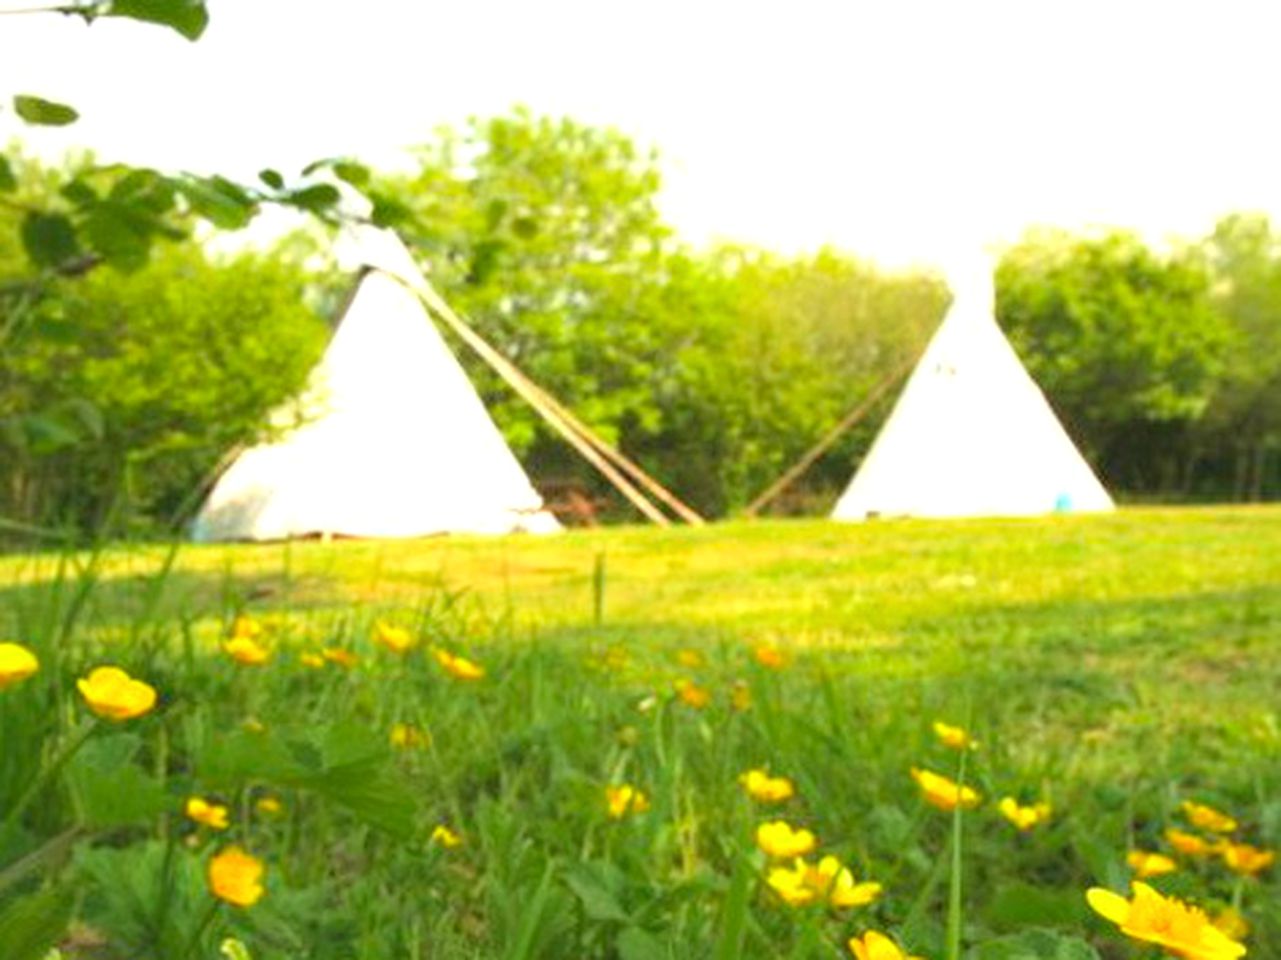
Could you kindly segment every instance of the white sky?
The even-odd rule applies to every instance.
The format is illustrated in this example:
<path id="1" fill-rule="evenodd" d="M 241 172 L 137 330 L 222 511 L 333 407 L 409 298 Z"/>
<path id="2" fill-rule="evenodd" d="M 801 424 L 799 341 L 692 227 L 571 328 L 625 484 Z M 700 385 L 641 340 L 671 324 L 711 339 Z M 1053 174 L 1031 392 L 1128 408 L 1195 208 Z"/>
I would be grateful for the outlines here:
<path id="1" fill-rule="evenodd" d="M 251 177 L 264 165 L 292 172 L 317 157 L 347 153 L 380 165 L 405 164 L 402 148 L 425 139 L 433 127 L 526 104 L 535 110 L 615 127 L 662 152 L 664 214 L 689 241 L 731 238 L 791 252 L 829 244 L 891 264 L 938 262 L 965 248 L 1013 241 L 1028 224 L 1123 225 L 1155 238 L 1201 234 L 1228 210 L 1264 210 L 1281 219 L 1281 129 L 1276 120 L 1281 84 L 1281 4 L 1128 0 L 971 0 L 848 2 L 609 0 L 212 0 L 212 26 L 194 46 L 166 30 L 127 22 L 83 23 L 52 16 L 0 16 L 0 94 L 31 92 L 72 103 L 83 120 L 59 132 L 22 128 L 7 109 L 0 116 L 0 141 L 19 133 L 41 153 L 90 144 L 102 159 Z M 31 5 L 29 0 L 0 0 L 0 9 Z"/>

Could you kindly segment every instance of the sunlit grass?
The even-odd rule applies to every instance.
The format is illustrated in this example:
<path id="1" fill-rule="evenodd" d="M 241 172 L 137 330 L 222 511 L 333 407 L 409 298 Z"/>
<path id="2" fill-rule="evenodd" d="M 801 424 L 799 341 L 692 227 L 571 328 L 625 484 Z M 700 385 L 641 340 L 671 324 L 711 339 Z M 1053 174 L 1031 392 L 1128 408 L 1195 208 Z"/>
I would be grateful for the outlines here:
<path id="1" fill-rule="evenodd" d="M 0 695 L 0 800 L 13 800 L 84 717 L 70 681 L 96 663 L 118 663 L 162 692 L 156 714 L 94 736 L 0 852 L 0 870 L 80 825 L 70 864 L 52 855 L 18 887 L 74 891 L 80 918 L 114 944 L 105 955 L 171 957 L 174 944 L 235 933 L 260 957 L 836 957 L 856 932 L 887 930 L 915 953 L 937 959 L 958 939 L 985 958 L 1047 953 L 1085 937 L 1116 958 L 1126 949 L 1087 913 L 1083 891 L 1094 884 L 1125 892 L 1129 849 L 1161 849 L 1187 797 L 1232 810 L 1250 841 L 1271 848 L 1281 842 L 1281 736 L 1275 695 L 1281 676 L 1281 510 L 1128 511 L 1114 517 L 846 526 L 817 522 L 738 524 L 702 530 L 607 530 L 553 537 L 191 548 L 166 570 L 164 549 L 113 550 L 55 578 L 56 557 L 13 557 L 0 561 L 0 631 L 40 652 L 42 672 Z M 884 889 L 873 904 L 847 908 L 787 907 L 769 889 L 754 830 L 776 816 L 814 831 L 825 854 Z M 1272 873 L 1246 881 L 1211 863 L 1193 863 L 1152 883 L 1216 909 L 1236 901 L 1252 925 L 1251 957 L 1281 951 L 1281 920 Z M 965 725 L 981 746 L 966 755 L 965 781 L 984 801 L 965 817 L 956 883 L 953 816 L 923 804 L 910 767 L 956 776 L 958 754 L 937 741 L 933 721 Z M 210 913 L 200 863 L 232 840 L 268 863 L 267 895 L 251 909 Z M 256 619 L 269 660 L 238 664 L 223 648 L 238 614 Z M 226 803 L 234 815 L 226 836 L 185 824 L 180 812 L 191 795 Z M 753 768 L 790 779 L 797 794 L 775 806 L 750 799 L 739 778 Z M 1050 820 L 1022 834 L 995 811 L 1001 796 L 1053 805 Z M 641 790 L 647 807 L 610 816 L 608 787 Z M 602 619 L 596 622 L 597 556 L 604 555 Z M 326 648 L 355 655 L 354 666 L 323 660 Z M 280 814 L 258 812 L 261 797 L 280 798 Z M 484 671 L 449 670 L 458 656 Z M 415 646 L 386 642 L 403 629 Z"/>

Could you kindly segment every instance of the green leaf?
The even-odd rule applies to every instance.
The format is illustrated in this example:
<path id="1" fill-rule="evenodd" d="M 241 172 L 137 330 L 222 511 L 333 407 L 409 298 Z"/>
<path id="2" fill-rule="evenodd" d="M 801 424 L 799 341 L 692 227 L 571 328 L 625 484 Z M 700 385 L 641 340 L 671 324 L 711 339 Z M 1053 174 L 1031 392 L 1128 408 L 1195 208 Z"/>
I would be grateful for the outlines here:
<path id="1" fill-rule="evenodd" d="M 606 863 L 595 862 L 576 864 L 570 868 L 565 877 L 566 882 L 579 899 L 589 920 L 627 922 L 631 917 L 617 900 L 616 893 L 621 884 L 621 877 L 616 876 L 617 869 Z M 610 875 L 611 868 L 615 875 Z"/>
<path id="2" fill-rule="evenodd" d="M 670 954 L 655 936 L 638 927 L 632 926 L 622 930 L 615 945 L 620 960 L 668 960 Z"/>
<path id="3" fill-rule="evenodd" d="M 141 744 L 140 738 L 130 734 L 119 734 L 87 742 L 67 768 L 67 781 L 83 813 L 85 825 L 94 828 L 110 828 L 138 823 L 148 823 L 171 805 L 162 785 L 133 762 Z"/>
<path id="4" fill-rule="evenodd" d="M 260 171 L 258 175 L 260 180 L 269 187 L 275 190 L 282 190 L 284 187 L 284 180 L 282 175 L 277 171 L 271 168 L 267 168 Z"/>
<path id="5" fill-rule="evenodd" d="M 298 190 L 292 191 L 281 198 L 281 202 L 315 214 L 321 214 L 327 211 L 340 201 L 341 195 L 338 189 L 330 184 L 316 184 Z"/>
<path id="6" fill-rule="evenodd" d="M 13 172 L 12 167 L 7 157 L 0 155 L 0 192 L 12 192 L 17 186 L 17 180 Z"/>
<path id="7" fill-rule="evenodd" d="M 72 123 L 78 119 L 79 113 L 68 105 L 29 95 L 15 95 L 13 99 L 14 111 L 26 122 L 33 125 L 56 126 L 64 126 Z"/>
<path id="8" fill-rule="evenodd" d="M 389 196 L 378 194 L 369 194 L 373 204 L 370 216 L 371 222 L 376 226 L 384 227 L 397 225 L 406 221 L 412 216 L 410 208 L 405 204 Z"/>
<path id="9" fill-rule="evenodd" d="M 75 898 L 66 891 L 52 889 L 11 902 L 0 911 L 0 942 L 4 947 L 4 960 L 39 960 L 56 945 L 69 923 L 75 904 Z"/>
<path id="10" fill-rule="evenodd" d="M 189 40 L 195 41 L 202 35 L 207 26 L 209 17 L 204 0 L 114 0 L 106 15 L 133 19 L 169 27 Z"/>
<path id="11" fill-rule="evenodd" d="M 1075 937 L 1068 937 L 1041 930 L 1031 930 L 1015 935 L 988 942 L 977 947 L 968 953 L 969 960 L 1100 960 L 1097 951 L 1085 941 Z"/>
<path id="12" fill-rule="evenodd" d="M 67 199 L 78 207 L 85 207 L 90 206 L 98 202 L 99 198 L 93 187 L 81 179 L 77 178 L 69 181 L 61 187 L 59 192 Z"/>
<path id="13" fill-rule="evenodd" d="M 368 184 L 371 178 L 370 170 L 363 165 L 352 161 L 336 161 L 332 168 L 336 176 L 341 180 L 357 188 L 362 188 Z"/>
<path id="14" fill-rule="evenodd" d="M 252 218 L 257 209 L 253 199 L 244 189 L 222 177 L 205 177 L 187 176 L 175 181 L 174 185 L 191 207 L 192 212 L 220 228 L 232 230 L 244 227 Z"/>
<path id="15" fill-rule="evenodd" d="M 1083 922 L 1086 914 L 1085 901 L 1078 890 L 1047 889 L 1017 882 L 1000 888 L 985 912 L 989 924 L 999 930 L 1012 930 L 1035 926 L 1074 926 Z"/>
<path id="16" fill-rule="evenodd" d="M 83 221 L 83 234 L 87 245 L 115 266 L 124 270 L 136 270 L 145 265 L 148 259 L 153 238 L 157 230 L 154 220 L 143 211 L 132 205 L 107 201 L 93 206 Z"/>
<path id="17" fill-rule="evenodd" d="M 81 248 L 74 227 L 69 218 L 62 214 L 29 213 L 24 219 L 21 232 L 23 244 L 29 258 L 39 267 L 56 267 L 81 254 Z"/>

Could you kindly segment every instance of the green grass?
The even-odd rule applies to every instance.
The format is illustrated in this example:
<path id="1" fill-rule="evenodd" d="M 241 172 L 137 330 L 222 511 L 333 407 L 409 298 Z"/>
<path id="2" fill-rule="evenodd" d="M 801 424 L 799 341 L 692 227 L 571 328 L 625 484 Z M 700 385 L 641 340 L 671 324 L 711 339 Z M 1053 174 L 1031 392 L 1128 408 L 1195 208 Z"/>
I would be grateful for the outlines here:
<path id="1" fill-rule="evenodd" d="M 95 735 L 0 850 L 0 903 L 5 866 L 79 827 L 73 855 L 53 849 L 8 892 L 74 891 L 77 917 L 109 943 L 92 957 L 172 957 L 191 939 L 207 900 L 198 865 L 213 847 L 202 834 L 189 849 L 177 807 L 190 792 L 220 796 L 240 811 L 234 834 L 272 864 L 268 898 L 248 911 L 223 910 L 196 940 L 209 957 L 219 936 L 236 932 L 258 957 L 836 957 L 846 937 L 874 925 L 928 958 L 944 957 L 952 927 L 975 957 L 1090 956 L 1082 937 L 1109 958 L 1130 954 L 1084 907 L 1083 890 L 1094 883 L 1125 889 L 1127 848 L 1159 849 L 1186 796 L 1231 809 L 1254 844 L 1281 844 L 1281 509 L 1148 510 L 1032 521 L 726 524 L 699 530 L 610 529 L 548 537 L 183 548 L 170 567 L 165 549 L 112 550 L 90 557 L 19 556 L 0 559 L 0 635 L 32 645 L 47 669 L 0 695 L 0 804 L 11 804 L 83 718 L 70 681 L 89 664 L 119 662 L 163 691 L 157 714 Z M 736 784 L 738 773 L 761 764 L 795 779 L 800 793 L 780 813 L 813 828 L 829 851 L 886 888 L 878 904 L 841 913 L 782 907 L 762 885 L 764 865 L 750 838 L 761 817 Z M 932 741 L 930 721 L 968 718 L 980 742 L 965 775 L 989 800 L 963 823 L 964 884 L 949 883 L 952 819 L 921 804 L 907 769 L 916 764 L 955 774 L 957 757 Z M 1253 925 L 1250 956 L 1281 956 L 1281 918 L 1273 875 L 1238 883 L 1219 866 L 1195 864 L 1154 884 L 1213 907 L 1238 899 Z M 401 660 L 369 644 L 371 624 L 382 617 L 411 627 L 424 643 L 467 653 L 490 671 L 478 685 L 452 682 L 421 649 Z M 273 664 L 257 670 L 232 665 L 217 647 L 233 615 L 245 611 L 272 624 Z M 1019 836 L 991 810 L 1004 793 L 1054 801 L 1050 826 Z M 604 815 L 605 784 L 636 782 L 652 797 L 652 810 L 616 823 Z M 359 669 L 311 671 L 297 665 L 296 652 L 334 643 L 361 653 Z M 399 721 L 430 732 L 428 750 L 389 751 L 386 732 Z M 682 677 L 707 686 L 714 703 L 697 712 L 671 695 Z M 277 822 L 252 815 L 253 796 L 281 793 L 288 812 Z M 749 655 L 762 642 L 788 651 L 788 667 L 770 672 Z M 427 839 L 441 821 L 461 829 L 467 843 L 449 852 Z M 134 776 L 133 809 L 102 781 Z M 752 691 L 750 711 L 730 708 L 734 683 Z M 679 650 L 701 651 L 702 666 L 680 666 Z M 266 733 L 240 728 L 252 716 Z"/>

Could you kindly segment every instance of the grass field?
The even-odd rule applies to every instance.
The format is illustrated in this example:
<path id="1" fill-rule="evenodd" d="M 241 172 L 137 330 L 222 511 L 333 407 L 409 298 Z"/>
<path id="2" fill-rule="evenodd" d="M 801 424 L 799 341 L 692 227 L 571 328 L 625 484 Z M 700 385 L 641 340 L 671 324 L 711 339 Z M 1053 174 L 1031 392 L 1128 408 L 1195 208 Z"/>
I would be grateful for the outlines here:
<path id="1" fill-rule="evenodd" d="M 1164 831 L 1189 828 L 1181 801 L 1209 803 L 1241 821 L 1232 840 L 1271 849 L 1281 842 L 1281 509 L 1147 510 L 1034 521 L 726 524 L 699 530 L 607 529 L 549 537 L 119 550 L 71 559 L 47 555 L 0 558 L 0 634 L 38 652 L 41 672 L 0 692 L 0 811 L 38 795 L 0 835 L 0 941 L 7 915 L 50 916 L 66 957 L 214 957 L 223 937 L 236 936 L 255 957 L 850 957 L 844 941 L 870 928 L 887 932 L 923 958 L 1126 957 L 1140 952 L 1085 905 L 1090 885 L 1127 891 L 1129 850 L 1174 853 Z M 883 885 L 873 903 L 855 907 L 784 903 L 753 831 L 775 816 L 808 827 L 858 878 Z M 1218 914 L 1234 905 L 1249 923 L 1249 956 L 1281 958 L 1281 908 L 1272 870 L 1242 877 L 1220 856 L 1173 856 L 1179 868 L 1149 882 Z M 129 723 L 89 725 L 73 679 L 99 663 L 119 664 L 160 689 L 160 708 Z M 215 906 L 202 875 L 213 853 L 235 841 L 267 862 L 267 894 L 253 907 Z M 966 779 L 984 801 L 964 817 L 922 803 L 912 766 Z M 244 667 L 221 649 L 236 615 L 260 622 L 269 662 Z M 775 806 L 748 798 L 738 776 L 760 767 L 793 780 L 798 795 Z M 1020 833 L 994 811 L 1003 795 L 1054 806 L 1049 822 Z M 232 824 L 223 832 L 189 823 L 180 814 L 189 795 L 227 804 Z M 649 809 L 611 817 L 604 790 L 626 783 L 644 791 Z M 936 742 L 933 720 L 965 725 L 981 746 L 960 752 Z M 378 620 L 406 629 L 416 646 L 400 655 L 371 641 Z M 483 679 L 458 679 L 442 667 L 437 651 L 464 655 L 485 667 Z M 299 658 L 330 647 L 356 654 L 357 666 L 309 668 Z M 443 824 L 463 838 L 456 848 L 431 835 Z M 255 807 L 267 795 L 284 807 L 272 816 Z"/>

